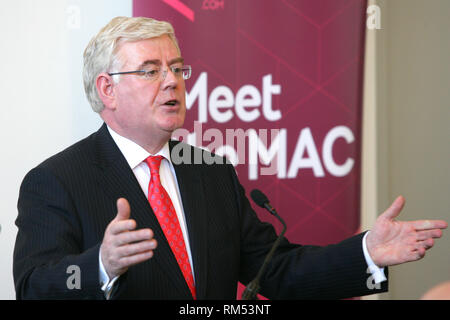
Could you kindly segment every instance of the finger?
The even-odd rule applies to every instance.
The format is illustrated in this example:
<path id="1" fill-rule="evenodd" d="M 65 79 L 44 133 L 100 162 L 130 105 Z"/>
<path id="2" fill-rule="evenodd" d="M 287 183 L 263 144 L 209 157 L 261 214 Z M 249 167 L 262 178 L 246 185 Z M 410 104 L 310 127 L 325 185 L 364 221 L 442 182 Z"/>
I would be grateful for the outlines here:
<path id="1" fill-rule="evenodd" d="M 396 199 L 391 205 L 381 216 L 387 219 L 392 220 L 398 216 L 400 212 L 403 208 L 405 203 L 405 200 L 403 196 L 400 196 L 396 198 Z"/>
<path id="2" fill-rule="evenodd" d="M 135 220 L 133 219 L 130 219 L 126 220 L 120 220 L 122 221 L 113 220 L 110 224 L 107 231 L 113 235 L 117 235 L 123 232 L 130 231 L 135 229 L 137 225 Z"/>
<path id="3" fill-rule="evenodd" d="M 119 234 L 115 236 L 113 242 L 115 246 L 121 246 L 132 243 L 137 242 L 148 240 L 151 240 L 153 237 L 153 233 L 151 229 L 141 229 L 136 231 L 124 232 Z"/>
<path id="4" fill-rule="evenodd" d="M 429 239 L 419 242 L 420 245 L 427 250 L 433 247 L 434 245 L 434 240 L 432 239 Z"/>
<path id="5" fill-rule="evenodd" d="M 416 260 L 420 260 L 421 259 L 425 256 L 426 252 L 426 249 L 422 246 L 420 247 L 416 250 L 413 253 L 414 256 Z"/>
<path id="6" fill-rule="evenodd" d="M 121 266 L 125 267 L 129 267 L 134 265 L 145 261 L 153 257 L 153 249 L 149 251 L 137 254 L 130 256 L 124 257 L 119 260 Z"/>
<path id="7" fill-rule="evenodd" d="M 130 211 L 131 213 L 129 202 L 124 198 L 119 198 L 117 201 L 117 214 L 115 218 L 117 220 L 126 220 L 130 218 Z"/>
<path id="8" fill-rule="evenodd" d="M 136 243 L 129 244 L 122 246 L 117 249 L 117 253 L 120 258 L 134 255 L 142 253 L 156 249 L 157 245 L 157 243 L 155 239 L 151 239 L 153 240 L 147 240 Z"/>
<path id="9" fill-rule="evenodd" d="M 422 250 L 427 250 L 433 247 L 434 245 L 434 240 L 432 239 L 427 239 L 423 241 L 418 241 L 414 246 L 413 253 L 416 253 L 421 251 Z"/>
<path id="10" fill-rule="evenodd" d="M 412 222 L 415 229 L 418 230 L 440 229 L 446 229 L 448 226 L 447 222 L 443 220 L 417 220 L 419 221 L 414 221 Z"/>
<path id="11" fill-rule="evenodd" d="M 417 240 L 421 241 L 424 240 L 431 238 L 440 238 L 442 235 L 442 231 L 439 229 L 433 229 L 435 230 L 418 231 L 417 234 Z"/>

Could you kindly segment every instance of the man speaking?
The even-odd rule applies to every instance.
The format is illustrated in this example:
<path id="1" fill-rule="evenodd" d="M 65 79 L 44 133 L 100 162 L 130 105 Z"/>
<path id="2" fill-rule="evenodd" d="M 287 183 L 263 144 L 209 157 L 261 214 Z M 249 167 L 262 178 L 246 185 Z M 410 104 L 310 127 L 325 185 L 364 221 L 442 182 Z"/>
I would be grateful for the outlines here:
<path id="1" fill-rule="evenodd" d="M 94 111 L 98 112 L 104 123 L 98 131 L 38 165 L 25 176 L 20 189 L 17 220 L 18 232 L 14 253 L 14 277 L 17 299 L 235 299 L 238 280 L 246 285 L 254 278 L 277 237 L 273 227 L 259 221 L 248 200 L 231 164 L 209 164 L 196 161 L 173 161 L 175 157 L 203 159 L 194 155 L 206 152 L 170 139 L 173 131 L 182 126 L 185 118 L 185 83 L 192 71 L 182 57 L 172 26 L 168 23 L 146 18 L 116 17 L 90 41 L 85 51 L 83 77 L 87 97 Z M 337 299 L 387 291 L 387 266 L 421 259 L 447 226 L 445 220 L 403 222 L 394 220 L 404 206 L 404 199 L 400 196 L 377 220 L 371 231 L 352 237 L 338 244 L 323 247 L 292 244 L 283 238 L 260 280 L 262 295 L 272 299 Z M 79 270 L 78 286 L 68 286 L 69 270 Z M 366 285 L 369 275 L 381 284 L 380 289 L 371 289 Z"/>

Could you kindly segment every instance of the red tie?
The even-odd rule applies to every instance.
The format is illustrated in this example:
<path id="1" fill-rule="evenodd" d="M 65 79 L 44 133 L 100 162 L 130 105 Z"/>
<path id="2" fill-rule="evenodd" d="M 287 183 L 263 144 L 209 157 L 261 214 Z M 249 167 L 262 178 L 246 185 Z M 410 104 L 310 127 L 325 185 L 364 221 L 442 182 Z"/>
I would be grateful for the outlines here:
<path id="1" fill-rule="evenodd" d="M 160 165 L 163 158 L 162 156 L 150 156 L 145 160 L 150 169 L 151 177 L 148 189 L 148 200 L 157 218 L 174 255 L 182 272 L 194 299 L 196 299 L 196 291 L 191 268 L 183 236 L 173 204 L 167 192 L 161 184 L 159 172 Z"/>

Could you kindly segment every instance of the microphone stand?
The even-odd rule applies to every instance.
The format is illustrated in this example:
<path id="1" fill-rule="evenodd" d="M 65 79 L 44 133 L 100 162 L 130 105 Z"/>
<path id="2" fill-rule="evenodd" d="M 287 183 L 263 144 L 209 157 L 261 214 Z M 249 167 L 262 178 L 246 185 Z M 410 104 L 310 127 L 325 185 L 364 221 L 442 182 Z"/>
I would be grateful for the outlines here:
<path id="1" fill-rule="evenodd" d="M 271 249 L 265 258 L 264 262 L 257 275 L 247 286 L 242 295 L 242 300 L 258 300 L 257 295 L 260 289 L 259 281 L 265 270 L 274 253 L 280 242 L 287 228 L 285 223 L 283 219 L 279 216 L 275 210 L 269 203 L 264 203 L 264 207 L 282 223 L 283 227 L 282 231 L 274 243 Z"/>

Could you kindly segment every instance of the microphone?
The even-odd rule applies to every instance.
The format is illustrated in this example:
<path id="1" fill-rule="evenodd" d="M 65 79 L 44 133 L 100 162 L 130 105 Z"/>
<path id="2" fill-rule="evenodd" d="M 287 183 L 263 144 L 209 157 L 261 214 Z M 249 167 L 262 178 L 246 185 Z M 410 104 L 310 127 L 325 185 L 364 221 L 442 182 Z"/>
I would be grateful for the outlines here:
<path id="1" fill-rule="evenodd" d="M 273 215 L 282 223 L 283 227 L 282 231 L 272 246 L 271 250 L 267 255 L 257 275 L 247 286 L 242 295 L 242 300 L 257 300 L 257 295 L 260 289 L 259 281 L 280 242 L 287 228 L 285 223 L 283 219 L 279 216 L 275 209 L 271 206 L 267 196 L 263 194 L 259 189 L 253 189 L 250 194 L 253 201 L 259 206 L 266 209 Z"/>

